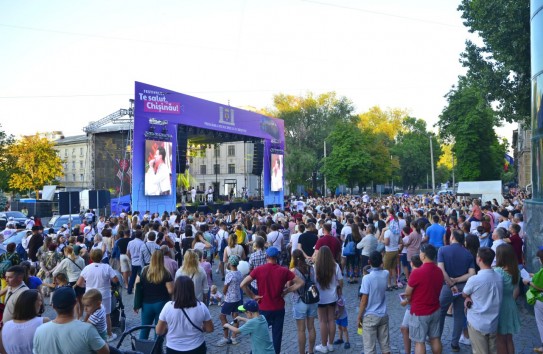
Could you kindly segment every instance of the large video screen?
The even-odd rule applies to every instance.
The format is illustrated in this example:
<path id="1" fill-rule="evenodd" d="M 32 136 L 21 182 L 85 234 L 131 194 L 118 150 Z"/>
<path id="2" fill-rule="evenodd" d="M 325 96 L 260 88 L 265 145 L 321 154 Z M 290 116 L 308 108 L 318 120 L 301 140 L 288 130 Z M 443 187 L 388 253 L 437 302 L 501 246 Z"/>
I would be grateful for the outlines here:
<path id="1" fill-rule="evenodd" d="M 271 153 L 271 191 L 277 192 L 283 189 L 283 172 L 284 168 L 283 161 L 283 154 L 275 154 Z"/>
<path id="2" fill-rule="evenodd" d="M 151 140 L 145 140 L 145 147 L 146 164 L 145 169 L 145 195 L 150 196 L 171 195 L 172 193 L 171 189 L 172 159 L 172 143 L 170 142 Z"/>

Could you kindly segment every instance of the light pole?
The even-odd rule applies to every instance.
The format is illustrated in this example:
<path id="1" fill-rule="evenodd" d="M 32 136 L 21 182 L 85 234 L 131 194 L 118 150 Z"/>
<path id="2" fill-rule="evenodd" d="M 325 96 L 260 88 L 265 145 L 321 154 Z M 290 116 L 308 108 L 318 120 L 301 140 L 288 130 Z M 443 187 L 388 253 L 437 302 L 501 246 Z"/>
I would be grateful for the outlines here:
<path id="1" fill-rule="evenodd" d="M 432 137 L 430 134 L 429 138 L 430 142 L 430 146 L 431 164 L 432 184 L 432 192 L 435 193 L 435 178 L 434 167 L 433 148 L 433 144 Z"/>

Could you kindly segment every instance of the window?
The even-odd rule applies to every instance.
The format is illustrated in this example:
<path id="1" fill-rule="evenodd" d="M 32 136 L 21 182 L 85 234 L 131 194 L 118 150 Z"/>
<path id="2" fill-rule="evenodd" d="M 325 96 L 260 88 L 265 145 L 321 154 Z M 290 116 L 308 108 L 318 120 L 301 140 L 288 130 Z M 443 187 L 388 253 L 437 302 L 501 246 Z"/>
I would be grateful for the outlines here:
<path id="1" fill-rule="evenodd" d="M 67 157 L 68 155 L 68 149 L 64 149 L 64 156 Z"/>
<path id="2" fill-rule="evenodd" d="M 76 152 L 75 153 L 76 149 L 74 148 L 72 148 L 72 156 L 75 156 Z"/>
<path id="3" fill-rule="evenodd" d="M 205 183 L 200 183 L 199 187 L 200 185 L 200 191 L 205 191 L 206 190 L 205 187 Z"/>
<path id="4" fill-rule="evenodd" d="M 220 165 L 218 164 L 214 164 L 214 174 L 220 174 Z"/>
<path id="5" fill-rule="evenodd" d="M 228 145 L 228 156 L 231 157 L 231 156 L 235 156 L 235 145 Z"/>
<path id="6" fill-rule="evenodd" d="M 84 179 L 84 174 L 80 174 L 80 181 L 82 181 L 83 183 Z"/>
<path id="7" fill-rule="evenodd" d="M 74 181 L 75 183 L 76 179 L 76 175 L 74 174 L 72 174 L 72 181 Z"/>
<path id="8" fill-rule="evenodd" d="M 72 170 L 75 170 L 75 161 L 72 161 Z M 74 179 L 75 181 L 75 178 Z"/>
<path id="9" fill-rule="evenodd" d="M 80 163 L 80 169 L 83 169 L 83 161 L 79 161 Z"/>
<path id="10" fill-rule="evenodd" d="M 214 151 L 214 157 L 220 157 L 220 146 L 215 146 Z"/>
<path id="11" fill-rule="evenodd" d="M 201 175 L 205 175 L 206 173 L 206 165 L 200 165 L 200 173 Z"/>
<path id="12" fill-rule="evenodd" d="M 80 156 L 83 156 L 83 147 L 80 147 Z"/>
<path id="13" fill-rule="evenodd" d="M 228 164 L 228 173 L 231 174 L 235 174 L 235 164 Z"/>

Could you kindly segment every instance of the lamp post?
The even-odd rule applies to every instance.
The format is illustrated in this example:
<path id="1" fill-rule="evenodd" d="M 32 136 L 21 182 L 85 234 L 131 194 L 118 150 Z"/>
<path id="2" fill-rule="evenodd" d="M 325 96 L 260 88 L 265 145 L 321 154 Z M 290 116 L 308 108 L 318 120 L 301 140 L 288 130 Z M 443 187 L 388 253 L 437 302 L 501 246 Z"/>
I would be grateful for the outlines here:
<path id="1" fill-rule="evenodd" d="M 434 167 L 433 148 L 433 144 L 432 137 L 430 134 L 429 138 L 430 142 L 430 146 L 431 164 L 432 184 L 432 192 L 435 193 L 435 176 Z"/>

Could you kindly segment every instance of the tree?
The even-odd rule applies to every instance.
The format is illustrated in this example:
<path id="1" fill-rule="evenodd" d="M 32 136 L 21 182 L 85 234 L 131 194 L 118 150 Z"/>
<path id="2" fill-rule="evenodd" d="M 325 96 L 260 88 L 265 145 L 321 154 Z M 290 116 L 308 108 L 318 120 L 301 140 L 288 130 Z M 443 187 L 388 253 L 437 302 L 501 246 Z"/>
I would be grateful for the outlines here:
<path id="1" fill-rule="evenodd" d="M 362 129 L 367 129 L 377 134 L 382 133 L 386 135 L 391 141 L 395 138 L 402 128 L 402 122 L 408 115 L 406 111 L 398 108 L 394 108 L 383 111 L 379 106 L 374 106 L 368 111 L 359 115 L 359 127 Z"/>
<path id="2" fill-rule="evenodd" d="M 39 189 L 54 180 L 55 178 L 63 176 L 63 162 L 54 148 L 54 143 L 45 138 L 43 138 L 37 135 L 24 137 L 11 146 L 9 154 L 12 158 L 16 159 L 15 166 L 15 172 L 10 176 L 9 185 L 13 190 L 24 191 L 32 190 L 36 192 L 36 197 L 39 198 Z"/>
<path id="3" fill-rule="evenodd" d="M 15 162 L 14 158 L 9 152 L 14 142 L 14 139 L 12 135 L 7 135 L 4 131 L 0 129 L 0 191 L 4 191 L 9 190 L 9 185 L 8 183 L 10 175 L 13 173 L 13 169 Z"/>
<path id="4" fill-rule="evenodd" d="M 432 133 L 426 130 L 426 122 L 423 120 L 409 117 L 404 119 L 402 126 L 402 130 L 398 135 L 396 139 L 396 143 L 392 149 L 392 153 L 397 156 L 400 164 L 400 168 L 399 173 L 401 178 L 401 182 L 405 190 L 414 190 L 419 186 L 424 184 L 431 171 L 430 138 L 432 141 L 434 164 L 435 169 L 441 153 L 441 148 L 436 136 Z"/>
<path id="5" fill-rule="evenodd" d="M 346 185 L 351 188 L 355 187 L 360 180 L 363 174 L 368 172 L 367 168 L 370 161 L 369 145 L 369 141 L 362 131 L 353 123 L 338 123 L 334 128 L 326 140 L 332 145 L 331 153 L 327 157 L 323 159 L 323 166 L 321 170 L 327 179 L 327 184 L 331 190 L 335 190 L 339 185 Z"/>
<path id="6" fill-rule="evenodd" d="M 355 117 L 353 115 L 354 108 L 350 100 L 344 97 L 337 97 L 334 91 L 318 95 L 309 92 L 305 97 L 281 94 L 274 95 L 274 108 L 269 111 L 273 116 L 283 119 L 285 123 L 286 157 L 285 156 L 286 178 L 292 188 L 299 185 L 308 186 L 311 180 L 316 188 L 316 174 L 320 168 L 320 164 L 324 155 L 324 141 L 337 123 L 354 121 Z"/>
<path id="7" fill-rule="evenodd" d="M 485 92 L 484 99 L 489 103 L 499 102 L 496 108 L 497 118 L 505 120 L 509 122 L 514 121 L 527 120 L 530 116 L 531 79 L 530 66 L 530 0 L 463 0 L 458 8 L 465 20 L 464 24 L 468 27 L 470 32 L 475 32 L 482 38 L 484 45 L 479 46 L 467 40 L 465 52 L 461 56 L 461 61 L 468 69 L 467 78 L 478 85 Z"/>
<path id="8" fill-rule="evenodd" d="M 457 157 L 455 171 L 459 181 L 475 181 L 500 179 L 506 145 L 500 143 L 494 130 L 495 116 L 494 112 L 485 98 L 485 91 L 465 78 L 461 78 L 459 86 L 447 94 L 448 106 L 443 110 L 438 123 L 440 134 L 445 140 L 454 141 L 452 152 Z"/>

